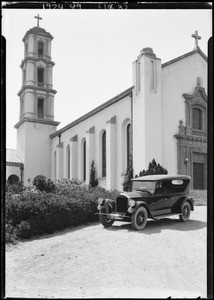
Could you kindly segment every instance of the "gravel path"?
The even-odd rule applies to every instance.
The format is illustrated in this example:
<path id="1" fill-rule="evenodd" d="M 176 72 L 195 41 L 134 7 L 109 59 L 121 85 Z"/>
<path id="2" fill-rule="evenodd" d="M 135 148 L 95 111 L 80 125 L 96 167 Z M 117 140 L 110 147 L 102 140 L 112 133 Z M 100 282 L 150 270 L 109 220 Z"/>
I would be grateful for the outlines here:
<path id="1" fill-rule="evenodd" d="M 134 231 L 129 223 L 115 222 L 111 228 L 105 229 L 101 224 L 95 223 L 66 230 L 61 232 L 13 245 L 7 245 L 6 254 L 6 297 L 55 298 L 164 298 L 170 297 L 175 298 L 195 298 L 199 297 L 206 298 L 206 286 L 207 278 L 206 263 L 207 259 L 206 248 L 206 206 L 196 206 L 189 221 L 184 223 L 178 221 L 177 216 L 157 221 L 149 220 L 144 231 Z"/>

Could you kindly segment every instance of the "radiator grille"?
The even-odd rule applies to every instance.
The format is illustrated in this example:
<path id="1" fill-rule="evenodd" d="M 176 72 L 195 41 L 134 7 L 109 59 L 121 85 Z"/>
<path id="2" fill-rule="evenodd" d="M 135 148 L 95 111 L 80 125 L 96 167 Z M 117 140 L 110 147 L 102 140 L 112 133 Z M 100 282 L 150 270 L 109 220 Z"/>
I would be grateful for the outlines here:
<path id="1" fill-rule="evenodd" d="M 123 196 L 119 195 L 118 197 L 117 195 L 116 202 L 116 211 L 119 212 L 126 212 L 128 208 L 128 200 L 126 196 Z"/>

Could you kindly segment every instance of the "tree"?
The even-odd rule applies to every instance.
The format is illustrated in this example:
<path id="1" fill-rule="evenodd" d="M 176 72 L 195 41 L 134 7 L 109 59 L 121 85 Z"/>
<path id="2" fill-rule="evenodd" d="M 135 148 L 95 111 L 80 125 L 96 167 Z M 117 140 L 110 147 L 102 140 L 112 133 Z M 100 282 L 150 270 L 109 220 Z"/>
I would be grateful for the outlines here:
<path id="1" fill-rule="evenodd" d="M 98 186 L 99 182 L 97 178 L 96 180 L 96 169 L 94 165 L 94 160 L 92 160 L 91 167 L 90 175 L 90 179 L 89 183 L 90 187 L 94 187 Z"/>
<path id="2" fill-rule="evenodd" d="M 50 193 L 54 193 L 55 191 L 55 185 L 53 181 L 49 179 L 48 180 L 45 176 L 41 175 L 37 175 L 33 180 L 33 184 L 36 188 L 37 189 L 41 191 L 44 191 Z"/>
<path id="3" fill-rule="evenodd" d="M 155 160 L 154 158 L 152 161 L 152 162 L 149 163 L 148 168 L 147 170 L 140 171 L 139 176 L 153 175 L 158 174 L 168 174 L 168 171 L 158 163 L 158 165 Z"/>
<path id="4" fill-rule="evenodd" d="M 123 183 L 122 182 L 123 190 L 128 192 L 131 191 L 132 181 L 130 180 L 134 177 L 133 176 L 134 171 L 132 167 L 128 167 L 126 171 L 126 172 Z"/>

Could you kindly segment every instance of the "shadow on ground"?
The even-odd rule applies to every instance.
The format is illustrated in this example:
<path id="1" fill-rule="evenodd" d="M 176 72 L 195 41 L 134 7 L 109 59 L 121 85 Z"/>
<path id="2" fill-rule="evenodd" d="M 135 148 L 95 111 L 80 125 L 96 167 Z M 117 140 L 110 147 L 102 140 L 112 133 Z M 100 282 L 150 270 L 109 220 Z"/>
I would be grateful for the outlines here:
<path id="1" fill-rule="evenodd" d="M 109 228 L 104 228 L 107 230 L 114 230 L 112 231 L 121 230 L 126 230 L 144 234 L 154 234 L 162 232 L 164 230 L 186 231 L 190 231 L 199 230 L 207 227 L 207 223 L 202 221 L 196 220 L 191 220 L 191 219 L 185 222 L 182 222 L 178 219 L 166 218 L 161 219 L 156 221 L 154 220 L 148 220 L 146 226 L 143 230 L 139 231 L 134 230 L 132 227 L 131 223 L 128 223 L 114 224 Z"/>

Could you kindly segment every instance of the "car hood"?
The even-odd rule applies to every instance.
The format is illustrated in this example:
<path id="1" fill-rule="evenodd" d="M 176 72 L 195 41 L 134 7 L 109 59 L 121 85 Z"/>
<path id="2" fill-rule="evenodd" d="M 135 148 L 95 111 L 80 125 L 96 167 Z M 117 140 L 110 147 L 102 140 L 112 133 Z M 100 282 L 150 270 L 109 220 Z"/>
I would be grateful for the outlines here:
<path id="1" fill-rule="evenodd" d="M 124 194 L 133 199 L 145 197 L 145 198 L 148 197 L 149 193 L 148 193 L 145 191 L 134 191 L 132 192 L 128 192 L 124 193 Z"/>

